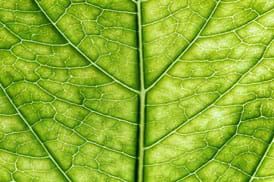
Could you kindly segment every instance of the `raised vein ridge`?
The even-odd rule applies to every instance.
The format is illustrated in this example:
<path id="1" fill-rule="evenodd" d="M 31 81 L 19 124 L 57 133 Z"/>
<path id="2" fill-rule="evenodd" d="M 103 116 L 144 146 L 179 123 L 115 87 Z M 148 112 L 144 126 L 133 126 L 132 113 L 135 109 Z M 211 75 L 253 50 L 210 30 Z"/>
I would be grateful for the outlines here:
<path id="1" fill-rule="evenodd" d="M 51 153 L 47 147 L 40 138 L 36 132 L 32 127 L 27 121 L 23 115 L 17 107 L 6 91 L 6 89 L 0 83 L 0 87 L 3 91 L 3 92 L 9 101 L 10 103 L 16 111 L 17 112 L 19 116 L 23 121 L 31 132 L 35 138 L 42 147 L 47 154 L 50 159 L 51 160 L 58 170 L 63 176 L 67 181 L 72 182 L 72 180 L 70 178 L 64 171 L 58 163 L 57 161 Z"/>
<path id="2" fill-rule="evenodd" d="M 137 172 L 136 177 L 138 182 L 142 182 L 144 177 L 144 167 L 143 169 L 144 163 L 144 145 L 145 125 L 145 106 L 146 94 L 145 90 L 144 71 L 143 48 L 142 26 L 142 17 L 141 13 L 142 9 L 141 4 L 141 0 L 137 1 L 137 11 L 138 31 L 138 41 L 139 61 L 139 73 L 140 85 L 139 106 L 139 119 L 138 138 L 138 142 L 137 147 L 138 151 Z"/>

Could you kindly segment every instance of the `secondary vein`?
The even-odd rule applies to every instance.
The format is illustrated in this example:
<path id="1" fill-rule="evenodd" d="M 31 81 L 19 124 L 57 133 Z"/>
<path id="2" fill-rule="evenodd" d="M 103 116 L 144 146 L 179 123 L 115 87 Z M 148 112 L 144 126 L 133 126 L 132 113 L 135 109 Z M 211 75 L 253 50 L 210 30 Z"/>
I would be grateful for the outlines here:
<path id="1" fill-rule="evenodd" d="M 244 79 L 246 75 L 256 68 L 263 60 L 265 55 L 269 49 L 272 42 L 272 40 L 271 40 L 264 49 L 261 55 L 261 56 L 255 64 L 254 64 L 245 72 L 225 91 L 214 100 L 208 105 L 198 113 L 193 115 L 194 116 L 189 117 L 186 121 L 179 125 L 174 129 L 170 131 L 159 139 L 151 144 L 145 147 L 145 150 L 151 149 L 166 139 L 170 136 L 177 132 L 178 130 L 186 125 L 207 111 L 211 108 L 219 101 L 223 98 L 243 80 L 241 79 Z"/>
<path id="2" fill-rule="evenodd" d="M 103 68 L 90 59 L 85 53 L 80 50 L 77 46 L 73 44 L 70 40 L 59 28 L 53 20 L 49 17 L 45 11 L 40 5 L 37 1 L 38 0 L 34 0 L 34 1 L 43 14 L 53 26 L 58 32 L 73 48 L 82 56 L 88 61 L 96 68 L 106 75 L 106 76 L 110 78 L 123 87 L 135 93 L 139 94 L 139 91 L 131 87 L 119 80 L 115 77 L 113 76 Z"/>
<path id="3" fill-rule="evenodd" d="M 269 142 L 267 147 L 265 149 L 263 154 L 261 158 L 258 162 L 257 166 L 254 171 L 251 175 L 250 180 L 249 178 L 249 182 L 253 181 L 257 174 L 261 166 L 264 161 L 264 160 L 268 154 L 268 153 L 270 150 L 271 149 L 274 138 L 273 139 L 274 135 L 273 133 L 272 136 Z"/>
<path id="4" fill-rule="evenodd" d="M 182 52 L 182 53 L 178 55 L 174 61 L 170 64 L 169 65 L 158 77 L 151 85 L 146 88 L 146 91 L 148 91 L 154 87 L 166 74 L 180 59 L 183 55 L 188 52 L 188 51 L 195 43 L 203 32 L 204 30 L 207 26 L 209 22 L 215 13 L 218 7 L 221 2 L 221 0 L 218 0 L 215 5 L 207 19 L 205 21 L 200 30 L 188 45 Z"/>
<path id="5" fill-rule="evenodd" d="M 47 147 L 40 138 L 36 132 L 28 122 L 25 118 L 21 112 L 17 107 L 9 95 L 6 91 L 6 90 L 2 85 L 0 82 L 0 87 L 8 100 L 18 114 L 19 116 L 26 125 L 33 135 L 38 142 L 42 147 L 44 150 L 48 155 L 48 156 L 53 163 L 61 174 L 62 174 L 67 181 L 72 182 L 72 181 L 69 176 L 68 176 L 57 162 L 53 155 L 52 155 Z"/>

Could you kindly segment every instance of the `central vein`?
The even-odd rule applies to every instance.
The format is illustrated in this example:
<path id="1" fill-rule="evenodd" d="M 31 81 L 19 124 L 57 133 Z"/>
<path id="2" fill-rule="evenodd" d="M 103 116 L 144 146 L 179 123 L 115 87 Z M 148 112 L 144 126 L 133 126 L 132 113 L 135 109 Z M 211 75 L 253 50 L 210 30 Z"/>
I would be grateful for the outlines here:
<path id="1" fill-rule="evenodd" d="M 139 107 L 139 118 L 138 139 L 138 153 L 137 170 L 136 179 L 137 177 L 137 182 L 143 182 L 144 172 L 143 166 L 144 158 L 144 145 L 145 125 L 145 104 L 146 96 L 144 82 L 144 70 L 143 49 L 142 25 L 141 8 L 141 0 L 138 0 L 137 5 L 137 9 L 138 29 L 138 40 L 139 60 L 139 72 L 140 86 Z"/>

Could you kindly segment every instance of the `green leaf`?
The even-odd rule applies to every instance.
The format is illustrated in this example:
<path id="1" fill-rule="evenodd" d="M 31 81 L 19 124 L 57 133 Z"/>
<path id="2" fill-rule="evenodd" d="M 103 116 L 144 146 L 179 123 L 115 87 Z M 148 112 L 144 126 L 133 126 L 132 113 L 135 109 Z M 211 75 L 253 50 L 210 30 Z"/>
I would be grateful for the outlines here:
<path id="1" fill-rule="evenodd" d="M 240 181 L 269 182 L 274 181 L 274 81 L 274 1 L 267 0 L 24 0 L 0 0 L 0 181 L 34 182 L 116 182 L 120 181 L 157 182 L 183 181 L 187 182 Z"/>

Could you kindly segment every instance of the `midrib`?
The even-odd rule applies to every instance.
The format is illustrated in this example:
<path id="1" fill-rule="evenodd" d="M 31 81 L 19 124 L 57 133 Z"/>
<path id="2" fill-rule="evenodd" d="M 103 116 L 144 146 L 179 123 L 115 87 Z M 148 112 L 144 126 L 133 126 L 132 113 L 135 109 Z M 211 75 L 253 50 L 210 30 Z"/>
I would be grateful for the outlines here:
<path id="1" fill-rule="evenodd" d="M 138 155 L 136 181 L 139 182 L 143 182 L 144 174 L 143 164 L 144 160 L 144 144 L 145 124 L 145 105 L 146 95 L 144 83 L 144 68 L 143 51 L 142 22 L 141 4 L 141 0 L 137 0 L 137 13 L 138 25 L 137 23 L 138 29 L 138 37 L 139 67 L 139 74 L 140 84 L 139 105 L 139 118 L 138 139 Z"/>

